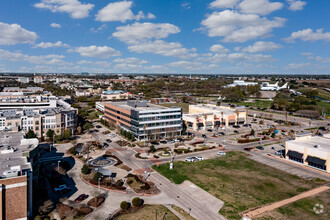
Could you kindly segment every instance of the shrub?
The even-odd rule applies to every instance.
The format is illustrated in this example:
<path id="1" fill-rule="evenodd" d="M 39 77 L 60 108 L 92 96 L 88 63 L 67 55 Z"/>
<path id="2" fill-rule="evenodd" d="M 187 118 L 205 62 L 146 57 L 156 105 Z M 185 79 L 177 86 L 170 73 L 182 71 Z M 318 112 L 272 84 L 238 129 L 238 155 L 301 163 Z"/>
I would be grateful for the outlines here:
<path id="1" fill-rule="evenodd" d="M 151 145 L 150 148 L 150 152 L 156 152 L 158 150 L 153 146 L 155 145 Z"/>
<path id="2" fill-rule="evenodd" d="M 130 203 L 126 202 L 127 201 L 122 201 L 120 205 L 120 208 L 124 210 L 126 210 L 130 208 Z"/>
<path id="3" fill-rule="evenodd" d="M 116 183 L 117 186 L 122 186 L 123 185 L 123 181 L 121 180 L 117 180 Z"/>
<path id="4" fill-rule="evenodd" d="M 69 152 L 71 153 L 69 154 L 76 155 L 77 154 L 76 147 L 77 146 L 70 148 Z"/>
<path id="5" fill-rule="evenodd" d="M 134 199 L 133 197 L 132 204 L 133 206 L 137 207 L 142 205 L 142 202 L 140 198 L 139 197 L 135 197 Z"/>
<path id="6" fill-rule="evenodd" d="M 86 175 L 90 173 L 90 169 L 89 168 L 85 163 L 81 169 L 81 173 L 85 174 Z"/>

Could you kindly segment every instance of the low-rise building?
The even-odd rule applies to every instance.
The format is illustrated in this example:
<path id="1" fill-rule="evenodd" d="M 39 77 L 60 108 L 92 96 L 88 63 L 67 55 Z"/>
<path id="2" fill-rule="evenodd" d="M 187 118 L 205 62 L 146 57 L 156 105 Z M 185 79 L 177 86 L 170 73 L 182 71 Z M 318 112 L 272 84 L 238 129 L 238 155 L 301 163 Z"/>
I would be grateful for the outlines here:
<path id="1" fill-rule="evenodd" d="M 244 86 L 250 86 L 259 84 L 256 82 L 246 82 L 243 80 L 234 80 L 232 84 L 229 84 L 223 87 L 229 87 Z"/>
<path id="2" fill-rule="evenodd" d="M 79 97 L 84 96 L 88 97 L 92 95 L 91 94 L 89 91 L 85 90 L 77 90 L 75 93 L 76 96 Z"/>
<path id="3" fill-rule="evenodd" d="M 168 138 L 177 136 L 181 134 L 183 124 L 182 123 L 182 109 L 179 107 L 174 107 L 170 108 L 156 105 L 150 104 L 146 101 L 128 100 L 130 101 L 110 102 L 104 104 L 105 112 L 105 119 L 109 122 L 119 126 L 123 129 L 129 131 L 139 140 Z"/>
<path id="4" fill-rule="evenodd" d="M 43 78 L 40 76 L 36 76 L 38 77 L 34 77 L 34 83 L 43 83 Z"/>
<path id="5" fill-rule="evenodd" d="M 132 95 L 128 92 L 125 93 L 124 91 L 120 90 L 115 90 L 113 91 L 104 91 L 101 95 L 101 99 L 104 100 L 120 100 L 129 99 L 131 96 Z"/>
<path id="6" fill-rule="evenodd" d="M 318 136 L 313 136 L 309 134 L 308 135 L 304 134 L 306 135 L 296 136 L 295 140 L 286 141 L 285 146 L 285 158 L 296 163 L 317 169 L 325 172 L 330 173 L 330 134 L 326 134 L 322 137 Z"/>
<path id="7" fill-rule="evenodd" d="M 29 77 L 18 77 L 17 81 L 23 83 L 29 83 Z"/>
<path id="8" fill-rule="evenodd" d="M 39 143 L 38 139 L 24 139 L 24 132 L 0 132 L 0 188 L 0 211 L 1 215 L 0 219 L 28 219 L 32 218 L 33 190 L 33 185 L 38 182 L 39 170 Z"/>
<path id="9" fill-rule="evenodd" d="M 224 126 L 234 125 L 241 124 L 246 124 L 246 109 L 243 107 L 238 107 L 234 109 L 229 107 L 223 106 L 219 106 L 208 104 L 198 104 L 196 105 L 189 105 L 189 113 L 183 115 L 183 119 L 188 127 L 192 128 L 193 130 L 210 129 L 218 128 Z"/>

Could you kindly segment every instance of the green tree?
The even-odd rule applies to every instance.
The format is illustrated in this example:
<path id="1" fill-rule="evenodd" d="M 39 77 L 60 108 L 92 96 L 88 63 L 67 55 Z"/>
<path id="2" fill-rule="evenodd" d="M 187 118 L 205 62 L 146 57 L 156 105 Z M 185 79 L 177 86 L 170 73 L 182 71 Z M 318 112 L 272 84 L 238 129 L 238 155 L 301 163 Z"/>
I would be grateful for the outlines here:
<path id="1" fill-rule="evenodd" d="M 130 203 L 126 202 L 127 201 L 122 201 L 120 205 L 120 208 L 124 210 L 126 210 L 130 208 Z"/>
<path id="2" fill-rule="evenodd" d="M 30 128 L 26 134 L 26 139 L 36 138 L 36 137 L 35 133 L 31 130 L 30 131 Z"/>
<path id="3" fill-rule="evenodd" d="M 66 129 L 65 128 L 64 133 L 63 135 L 64 139 L 69 139 L 72 135 L 72 130 L 70 129 Z"/>
<path id="4" fill-rule="evenodd" d="M 142 205 L 142 200 L 138 197 L 134 197 L 136 198 L 133 198 L 132 202 L 133 206 L 138 207 Z"/>
<path id="5" fill-rule="evenodd" d="M 90 169 L 89 168 L 85 163 L 81 169 L 81 172 L 86 175 L 90 173 Z"/>
<path id="6" fill-rule="evenodd" d="M 46 132 L 46 136 L 51 140 L 53 140 L 53 137 L 55 133 L 54 130 L 50 129 Z"/>
<path id="7" fill-rule="evenodd" d="M 251 135 L 255 135 L 255 131 L 252 129 L 250 133 Z"/>
<path id="8" fill-rule="evenodd" d="M 100 172 L 96 172 L 94 175 L 94 180 L 97 181 L 100 179 L 98 178 L 102 178 L 102 174 Z"/>

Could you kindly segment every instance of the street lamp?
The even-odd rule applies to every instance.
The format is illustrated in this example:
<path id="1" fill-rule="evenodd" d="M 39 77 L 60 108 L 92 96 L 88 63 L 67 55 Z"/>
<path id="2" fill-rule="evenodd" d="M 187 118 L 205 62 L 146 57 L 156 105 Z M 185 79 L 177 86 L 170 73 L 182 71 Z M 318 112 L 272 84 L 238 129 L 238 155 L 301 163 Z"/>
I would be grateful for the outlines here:
<path id="1" fill-rule="evenodd" d="M 59 170 L 59 165 L 61 161 L 59 159 L 58 164 L 58 172 Z"/>
<path id="2" fill-rule="evenodd" d="M 98 183 L 99 193 L 100 191 L 100 182 L 101 178 L 98 178 Z"/>

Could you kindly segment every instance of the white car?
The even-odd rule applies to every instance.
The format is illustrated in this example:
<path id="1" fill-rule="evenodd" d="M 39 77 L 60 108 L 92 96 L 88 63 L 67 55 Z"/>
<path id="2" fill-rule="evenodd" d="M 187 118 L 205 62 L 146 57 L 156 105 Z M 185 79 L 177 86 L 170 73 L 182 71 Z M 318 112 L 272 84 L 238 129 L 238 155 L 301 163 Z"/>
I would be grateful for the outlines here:
<path id="1" fill-rule="evenodd" d="M 187 157 L 185 160 L 185 161 L 190 162 L 196 162 L 194 161 L 199 160 L 195 157 Z"/>
<path id="2" fill-rule="evenodd" d="M 205 160 L 204 159 L 204 157 L 200 156 L 196 156 L 198 157 L 194 157 L 199 161 Z"/>
<path id="3" fill-rule="evenodd" d="M 226 153 L 222 151 L 220 151 L 216 153 L 218 154 L 216 155 L 225 156 L 226 156 Z"/>

